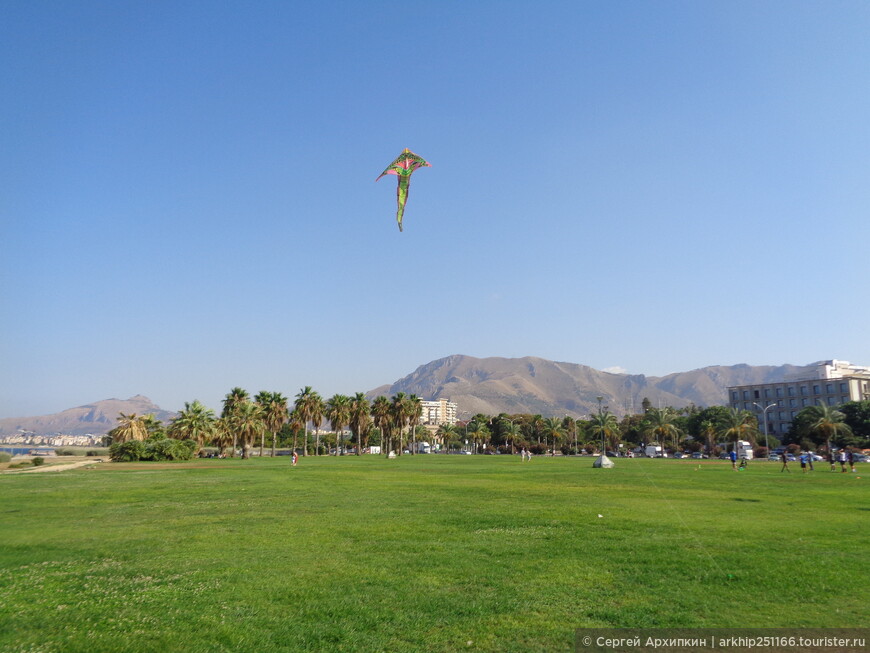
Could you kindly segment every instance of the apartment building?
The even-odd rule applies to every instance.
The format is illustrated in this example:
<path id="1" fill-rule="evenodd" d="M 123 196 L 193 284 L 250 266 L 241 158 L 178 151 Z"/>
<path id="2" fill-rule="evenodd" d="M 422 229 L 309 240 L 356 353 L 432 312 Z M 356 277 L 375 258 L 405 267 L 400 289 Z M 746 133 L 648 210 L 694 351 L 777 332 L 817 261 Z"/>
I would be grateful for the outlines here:
<path id="1" fill-rule="evenodd" d="M 814 363 L 802 378 L 761 384 L 728 387 L 729 403 L 731 407 L 752 411 L 757 417 L 760 429 L 763 430 L 763 417 L 766 413 L 768 434 L 782 436 L 789 431 L 792 421 L 801 409 L 814 405 L 836 406 L 851 401 L 870 400 L 870 367 L 853 365 L 847 361 L 830 360 Z"/>

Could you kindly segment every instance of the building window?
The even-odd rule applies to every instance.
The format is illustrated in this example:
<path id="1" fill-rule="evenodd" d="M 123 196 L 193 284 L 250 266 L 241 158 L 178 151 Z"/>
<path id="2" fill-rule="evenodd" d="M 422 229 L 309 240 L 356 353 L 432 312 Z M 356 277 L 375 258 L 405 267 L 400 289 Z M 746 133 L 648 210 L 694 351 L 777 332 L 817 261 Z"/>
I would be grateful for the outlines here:
<path id="1" fill-rule="evenodd" d="M 755 390 L 754 393 L 754 397 L 755 399 L 759 399 L 760 397 L 760 392 L 759 390 Z"/>
<path id="2" fill-rule="evenodd" d="M 815 395 L 819 395 L 821 392 L 820 385 L 814 385 L 813 388 L 813 394 Z"/>
<path id="3" fill-rule="evenodd" d="M 749 392 L 748 390 L 744 390 L 743 393 L 743 399 L 745 400 L 749 399 Z"/>
<path id="4" fill-rule="evenodd" d="M 800 389 L 800 393 L 803 397 L 804 396 L 808 394 L 808 388 L 805 386 L 801 386 Z"/>
<path id="5" fill-rule="evenodd" d="M 779 414 L 779 418 L 781 421 L 785 421 L 787 419 L 785 411 L 780 411 Z"/>
<path id="6" fill-rule="evenodd" d="M 848 393 L 848 384 L 846 383 L 840 383 L 840 392 L 844 393 Z"/>
<path id="7" fill-rule="evenodd" d="M 843 397 L 841 397 L 841 403 L 845 403 L 849 401 L 849 397 L 845 396 Z"/>
<path id="8" fill-rule="evenodd" d="M 790 414 L 791 419 L 794 420 L 796 416 L 796 411 L 791 411 Z"/>
<path id="9" fill-rule="evenodd" d="M 736 402 L 739 398 L 739 395 L 737 391 L 732 391 L 732 401 Z"/>
<path id="10" fill-rule="evenodd" d="M 830 397 L 827 397 L 827 402 L 829 406 L 833 406 L 837 404 L 836 403 L 837 398 L 832 396 L 828 396 Z"/>
<path id="11" fill-rule="evenodd" d="M 789 400 L 789 406 L 794 407 L 797 405 L 796 401 L 797 400 L 793 398 Z"/>
<path id="12" fill-rule="evenodd" d="M 745 410 L 749 410 L 751 405 L 750 402 L 744 402 L 744 408 Z"/>
<path id="13" fill-rule="evenodd" d="M 770 390 L 769 388 L 765 388 L 764 391 L 764 396 L 765 398 L 769 398 L 770 396 Z"/>
<path id="14" fill-rule="evenodd" d="M 808 398 L 805 398 L 801 399 L 801 405 L 804 407 L 808 406 Z"/>
<path id="15" fill-rule="evenodd" d="M 829 395 L 830 394 L 834 392 L 833 388 L 833 384 L 829 384 L 831 383 L 827 384 L 826 385 L 826 391 Z"/>

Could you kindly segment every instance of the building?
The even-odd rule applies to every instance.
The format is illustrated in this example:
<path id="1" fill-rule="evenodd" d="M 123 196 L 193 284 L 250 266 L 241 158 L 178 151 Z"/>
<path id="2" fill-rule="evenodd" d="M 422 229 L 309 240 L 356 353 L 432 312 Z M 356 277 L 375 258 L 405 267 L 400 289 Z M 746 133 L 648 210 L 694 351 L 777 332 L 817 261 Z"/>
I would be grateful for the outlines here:
<path id="1" fill-rule="evenodd" d="M 422 412 L 420 424 L 428 426 L 439 426 L 443 424 L 448 424 L 455 425 L 457 420 L 457 404 L 442 398 L 432 401 L 421 401 Z"/>
<path id="2" fill-rule="evenodd" d="M 767 433 L 780 437 L 788 432 L 792 421 L 801 410 L 809 406 L 825 404 L 835 406 L 851 401 L 870 400 L 870 367 L 853 365 L 846 361 L 830 360 L 818 362 L 808 367 L 806 374 L 799 378 L 777 382 L 728 387 L 729 405 L 733 408 L 752 411 L 756 415 L 760 428 L 764 428 L 762 419 L 766 409 Z"/>

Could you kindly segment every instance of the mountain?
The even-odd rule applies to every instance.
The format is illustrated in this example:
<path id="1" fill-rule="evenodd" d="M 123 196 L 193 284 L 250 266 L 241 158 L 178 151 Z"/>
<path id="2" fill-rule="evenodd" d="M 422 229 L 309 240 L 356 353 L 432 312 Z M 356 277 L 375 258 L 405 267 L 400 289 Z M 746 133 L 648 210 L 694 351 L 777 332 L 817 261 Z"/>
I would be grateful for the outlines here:
<path id="1" fill-rule="evenodd" d="M 39 436 L 57 433 L 72 435 L 103 435 L 116 426 L 119 413 L 153 414 L 160 420 L 166 422 L 174 417 L 175 413 L 163 410 L 146 397 L 137 395 L 126 400 L 109 399 L 70 409 L 51 415 L 35 417 L 0 419 L 0 436 L 14 435 L 22 431 L 32 432 Z"/>
<path id="2" fill-rule="evenodd" d="M 535 357 L 513 358 L 477 358 L 455 354 L 418 367 L 413 373 L 390 385 L 381 386 L 367 393 L 370 398 L 381 394 L 390 396 L 398 392 L 412 393 L 426 400 L 445 398 L 457 403 L 460 419 L 479 413 L 494 415 L 501 413 L 528 413 L 546 415 L 588 415 L 598 409 L 597 396 L 603 397 L 602 403 L 619 416 L 631 411 L 640 412 L 643 399 L 648 398 L 653 406 L 727 405 L 726 387 L 730 386 L 772 382 L 806 375 L 810 366 L 752 366 L 743 364 L 730 366 L 712 366 L 660 377 L 610 373 L 579 364 L 553 361 Z"/>

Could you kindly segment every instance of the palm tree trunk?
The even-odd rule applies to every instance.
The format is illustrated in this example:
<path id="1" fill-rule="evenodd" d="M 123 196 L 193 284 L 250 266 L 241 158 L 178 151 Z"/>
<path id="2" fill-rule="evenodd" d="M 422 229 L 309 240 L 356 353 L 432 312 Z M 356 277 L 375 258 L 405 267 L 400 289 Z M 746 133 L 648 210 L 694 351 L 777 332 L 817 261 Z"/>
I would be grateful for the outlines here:
<path id="1" fill-rule="evenodd" d="M 307 457 L 308 437 L 308 425 L 306 421 L 304 432 L 305 430 L 305 436 L 303 446 L 303 457 Z M 295 439 L 294 442 L 295 444 Z"/>
<path id="2" fill-rule="evenodd" d="M 276 450 L 277 432 L 273 432 L 272 435 L 272 444 L 271 457 L 275 457 L 276 455 Z"/>
<path id="3" fill-rule="evenodd" d="M 260 455 L 259 453 L 260 458 L 262 458 L 264 453 L 265 441 L 265 431 L 261 433 L 261 434 Z"/>

